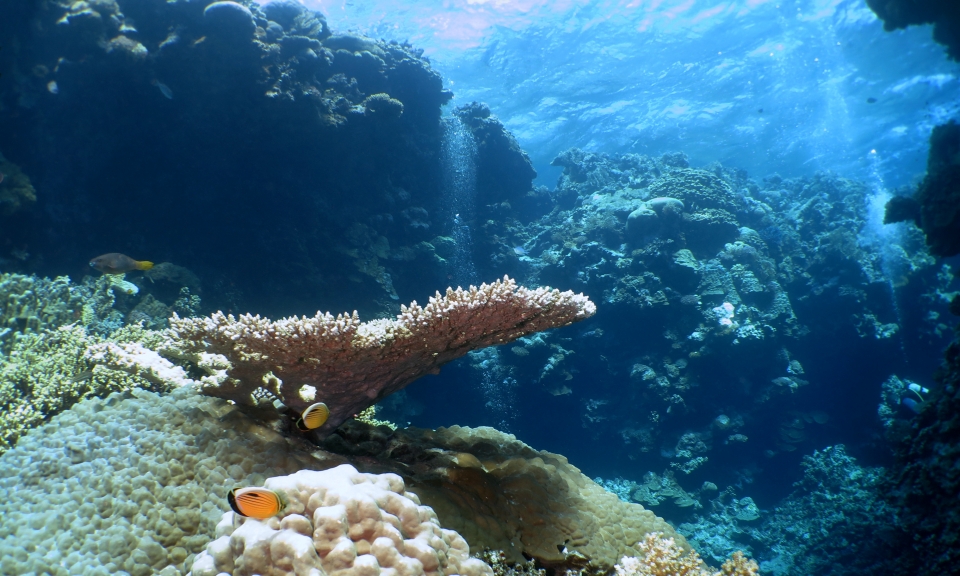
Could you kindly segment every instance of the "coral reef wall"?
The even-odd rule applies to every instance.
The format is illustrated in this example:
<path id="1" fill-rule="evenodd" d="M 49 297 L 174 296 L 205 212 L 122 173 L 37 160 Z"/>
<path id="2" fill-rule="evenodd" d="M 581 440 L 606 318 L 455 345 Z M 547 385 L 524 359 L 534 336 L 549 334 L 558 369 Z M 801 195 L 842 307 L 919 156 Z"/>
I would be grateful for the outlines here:
<path id="1" fill-rule="evenodd" d="M 960 479 L 957 472 L 960 468 L 960 338 L 955 338 L 944 354 L 944 360 L 936 375 L 937 383 L 924 403 L 919 415 L 910 422 L 909 428 L 896 447 L 897 463 L 890 468 L 887 494 L 894 505 L 900 508 L 906 533 L 911 535 L 909 544 L 913 550 L 903 556 L 909 560 L 912 573 L 925 574 L 938 574 L 954 570 L 960 557 L 956 543 L 960 537 L 960 513 L 955 505 L 943 505 L 944 502 L 954 503 L 960 489 Z"/>
<path id="2" fill-rule="evenodd" d="M 247 2 L 128 0 L 89 2 L 41 1 L 5 5 L 0 11 L 3 69 L 0 85 L 0 151 L 26 173 L 40 193 L 31 217 L 5 221 L 0 242 L 29 254 L 24 269 L 79 273 L 93 255 L 119 250 L 144 259 L 175 262 L 197 272 L 215 293 L 209 304 L 224 309 L 280 314 L 317 309 L 320 298 L 329 309 L 352 309 L 366 302 L 378 312 L 429 289 L 443 273 L 432 239 L 449 232 L 438 211 L 440 107 L 452 97 L 426 59 L 411 46 L 332 32 L 324 17 L 290 1 L 261 6 Z M 513 155 L 526 161 L 514 142 Z"/>
<path id="3" fill-rule="evenodd" d="M 565 170 L 547 203 L 502 202 L 478 206 L 477 268 L 481 276 L 507 272 L 531 284 L 560 285 L 588 293 L 598 306 L 597 316 L 568 331 L 527 336 L 508 346 L 475 354 L 454 378 L 480 379 L 481 396 L 489 379 L 506 391 L 500 415 L 486 395 L 475 403 L 523 439 L 564 453 L 584 468 L 640 477 L 648 471 L 663 472 L 694 494 L 706 480 L 720 485 L 746 479 L 764 484 L 753 492 L 785 497 L 781 471 L 799 469 L 801 454 L 843 441 L 876 464 L 889 455 L 874 439 L 883 432 L 875 412 L 881 385 L 894 373 L 923 380 L 951 332 L 943 320 L 954 283 L 952 269 L 938 264 L 925 249 L 923 234 L 910 225 L 884 226 L 875 189 L 827 172 L 793 180 L 773 175 L 758 180 L 718 164 L 696 169 L 681 153 L 655 158 L 630 154 L 616 156 L 571 149 L 554 161 Z M 437 386 L 428 392 L 444 400 L 433 401 L 411 393 L 433 415 L 447 399 Z M 685 499 L 674 517 L 666 509 L 675 506 L 670 499 L 654 509 L 674 519 L 693 511 Z M 570 425 L 544 426 L 541 414 L 556 414 Z M 898 414 L 906 409 L 895 402 L 890 408 Z"/>

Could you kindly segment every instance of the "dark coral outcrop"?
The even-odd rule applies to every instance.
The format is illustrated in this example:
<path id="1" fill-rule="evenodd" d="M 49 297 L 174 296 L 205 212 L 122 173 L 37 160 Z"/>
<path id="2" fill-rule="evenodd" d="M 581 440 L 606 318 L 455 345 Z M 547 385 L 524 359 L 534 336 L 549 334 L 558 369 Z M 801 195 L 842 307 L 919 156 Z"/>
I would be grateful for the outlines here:
<path id="1" fill-rule="evenodd" d="M 930 252 L 937 256 L 949 257 L 960 253 L 960 124 L 951 121 L 934 128 L 931 134 L 927 171 L 914 196 L 900 196 L 892 198 L 886 205 L 885 223 L 912 221 L 924 231 Z"/>
<path id="2" fill-rule="evenodd" d="M 904 556 L 913 562 L 912 570 L 903 573 L 931 575 L 953 572 L 960 561 L 960 510 L 955 504 L 960 493 L 960 339 L 955 339 L 944 354 L 944 361 L 936 375 L 937 384 L 932 388 L 918 416 L 912 421 L 908 436 L 897 448 L 898 463 L 890 471 L 891 499 L 900 509 L 906 533 L 910 535 L 910 550 Z"/>
<path id="3" fill-rule="evenodd" d="M 471 132 L 477 144 L 477 199 L 480 204 L 488 204 L 515 201 L 523 197 L 531 188 L 531 182 L 536 176 L 536 172 L 527 154 L 522 150 L 514 137 L 484 103 L 474 102 L 457 108 L 454 112 Z"/>
<path id="4" fill-rule="evenodd" d="M 934 40 L 947 47 L 947 53 L 953 60 L 960 60 L 960 4 L 947 0 L 866 0 L 869 6 L 884 23 L 885 30 L 890 31 L 905 28 L 912 25 L 934 24 L 933 36 Z"/>
<path id="5" fill-rule="evenodd" d="M 146 0 L 44 1 L 5 4 L 0 10 L 4 73 L 0 80 L 0 150 L 29 176 L 38 192 L 39 206 L 32 217 L 5 228 L 46 271 L 80 271 L 92 255 L 115 249 L 173 262 L 196 271 L 210 288 L 208 305 L 228 309 L 284 313 L 296 307 L 315 309 L 318 296 L 331 306 L 351 309 L 366 301 L 376 313 L 397 306 L 400 291 L 422 293 L 437 280 L 436 259 L 425 242 L 444 232 L 438 209 L 441 105 L 451 98 L 440 77 L 413 46 L 332 32 L 323 16 L 291 1 L 275 3 Z"/>

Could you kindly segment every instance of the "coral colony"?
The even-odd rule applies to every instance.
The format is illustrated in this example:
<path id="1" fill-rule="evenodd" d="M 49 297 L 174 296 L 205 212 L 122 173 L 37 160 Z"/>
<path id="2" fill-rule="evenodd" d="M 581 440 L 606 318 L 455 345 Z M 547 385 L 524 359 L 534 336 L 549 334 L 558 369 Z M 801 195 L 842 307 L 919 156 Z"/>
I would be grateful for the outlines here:
<path id="1" fill-rule="evenodd" d="M 541 135 L 514 101 L 502 111 L 459 94 L 420 47 L 333 29 L 324 15 L 291 0 L 39 0 L 0 3 L 0 493 L 0 573 L 66 575 L 553 576 L 953 574 L 960 559 L 956 474 L 960 440 L 960 282 L 948 258 L 960 252 L 960 131 L 953 97 L 960 22 L 947 3 L 866 0 L 889 30 L 927 23 L 950 59 L 882 91 L 880 81 L 839 83 L 829 92 L 845 109 L 890 115 L 880 127 L 906 143 L 903 125 L 930 135 L 926 171 L 900 190 L 884 184 L 893 158 L 919 153 L 871 143 L 856 157 L 870 125 L 845 135 L 853 162 L 874 167 L 870 177 L 809 169 L 804 141 L 764 140 L 768 125 L 783 126 L 789 95 L 715 95 L 723 104 L 693 113 L 799 167 L 793 175 L 747 174 L 735 153 L 698 160 L 694 137 L 662 142 L 648 134 L 645 112 L 615 134 L 579 133 L 569 117 L 597 118 L 592 101 L 555 119 L 569 140 L 536 143 L 554 188 L 547 188 L 507 123 L 528 143 Z M 548 54 L 564 33 L 537 34 L 535 46 L 524 46 L 525 33 L 505 26 L 515 37 L 484 45 L 482 71 L 499 81 L 535 67 L 510 53 Z M 833 60 L 886 50 L 875 25 L 864 48 L 829 36 L 816 86 L 855 66 Z M 550 74 L 530 74 L 539 112 L 563 108 L 548 89 Z M 577 20 L 605 7 L 588 4 L 563 25 L 586 38 L 607 24 Z M 921 90 L 928 101 L 922 126 L 897 115 Z M 690 137 L 683 111 L 700 103 L 670 104 L 669 124 Z M 775 22 L 785 37 L 810 18 L 803 0 L 797 18 Z M 726 73 L 703 62 L 683 66 L 684 75 Z M 845 28 L 867 27 L 868 7 L 850 5 L 857 22 Z M 797 88 L 789 66 L 775 66 L 781 85 Z M 634 105 L 623 101 L 601 110 L 617 119 Z M 779 50 L 750 52 L 771 63 L 787 57 Z M 603 63 L 584 63 L 592 81 Z"/>

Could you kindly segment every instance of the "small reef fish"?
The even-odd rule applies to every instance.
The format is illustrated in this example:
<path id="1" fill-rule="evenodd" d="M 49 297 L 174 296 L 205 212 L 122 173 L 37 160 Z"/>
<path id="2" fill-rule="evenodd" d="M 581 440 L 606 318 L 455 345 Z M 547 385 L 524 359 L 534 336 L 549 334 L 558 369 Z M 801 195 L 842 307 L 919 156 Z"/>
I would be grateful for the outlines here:
<path id="1" fill-rule="evenodd" d="M 171 89 L 167 85 L 155 79 L 151 81 L 151 85 L 156 86 L 164 97 L 168 99 L 173 99 L 173 94 Z"/>
<path id="2" fill-rule="evenodd" d="M 307 407 L 302 413 L 301 417 L 296 422 L 297 427 L 302 431 L 309 431 L 320 427 L 326 422 L 330 414 L 329 408 L 323 403 L 317 403 Z"/>
<path id="3" fill-rule="evenodd" d="M 262 520 L 276 515 L 283 510 L 284 504 L 278 493 L 271 490 L 255 487 L 233 488 L 227 495 L 228 501 L 234 512 L 242 516 Z"/>
<path id="4" fill-rule="evenodd" d="M 149 261 L 137 261 L 123 254 L 117 253 L 108 253 L 92 259 L 89 263 L 91 267 L 105 274 L 120 274 L 135 270 L 149 270 L 155 265 Z"/>

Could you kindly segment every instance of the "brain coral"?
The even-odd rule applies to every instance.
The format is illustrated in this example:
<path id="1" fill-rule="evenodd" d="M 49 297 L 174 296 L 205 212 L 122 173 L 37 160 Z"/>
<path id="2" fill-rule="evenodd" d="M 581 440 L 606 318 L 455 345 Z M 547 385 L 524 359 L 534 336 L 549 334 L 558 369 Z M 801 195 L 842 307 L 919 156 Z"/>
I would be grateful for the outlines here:
<path id="1" fill-rule="evenodd" d="M 362 474 L 349 464 L 324 471 L 303 470 L 288 476 L 269 478 L 263 487 L 276 491 L 286 505 L 280 516 L 260 521 L 226 512 L 217 528 L 218 537 L 194 562 L 192 576 L 215 576 L 222 573 L 272 575 L 291 574 L 317 576 L 440 576 L 458 574 L 473 576 L 493 576 L 491 568 L 479 560 L 470 558 L 467 542 L 455 532 L 442 529 L 433 509 L 420 505 L 417 495 L 406 492 L 403 480 L 395 474 Z"/>

